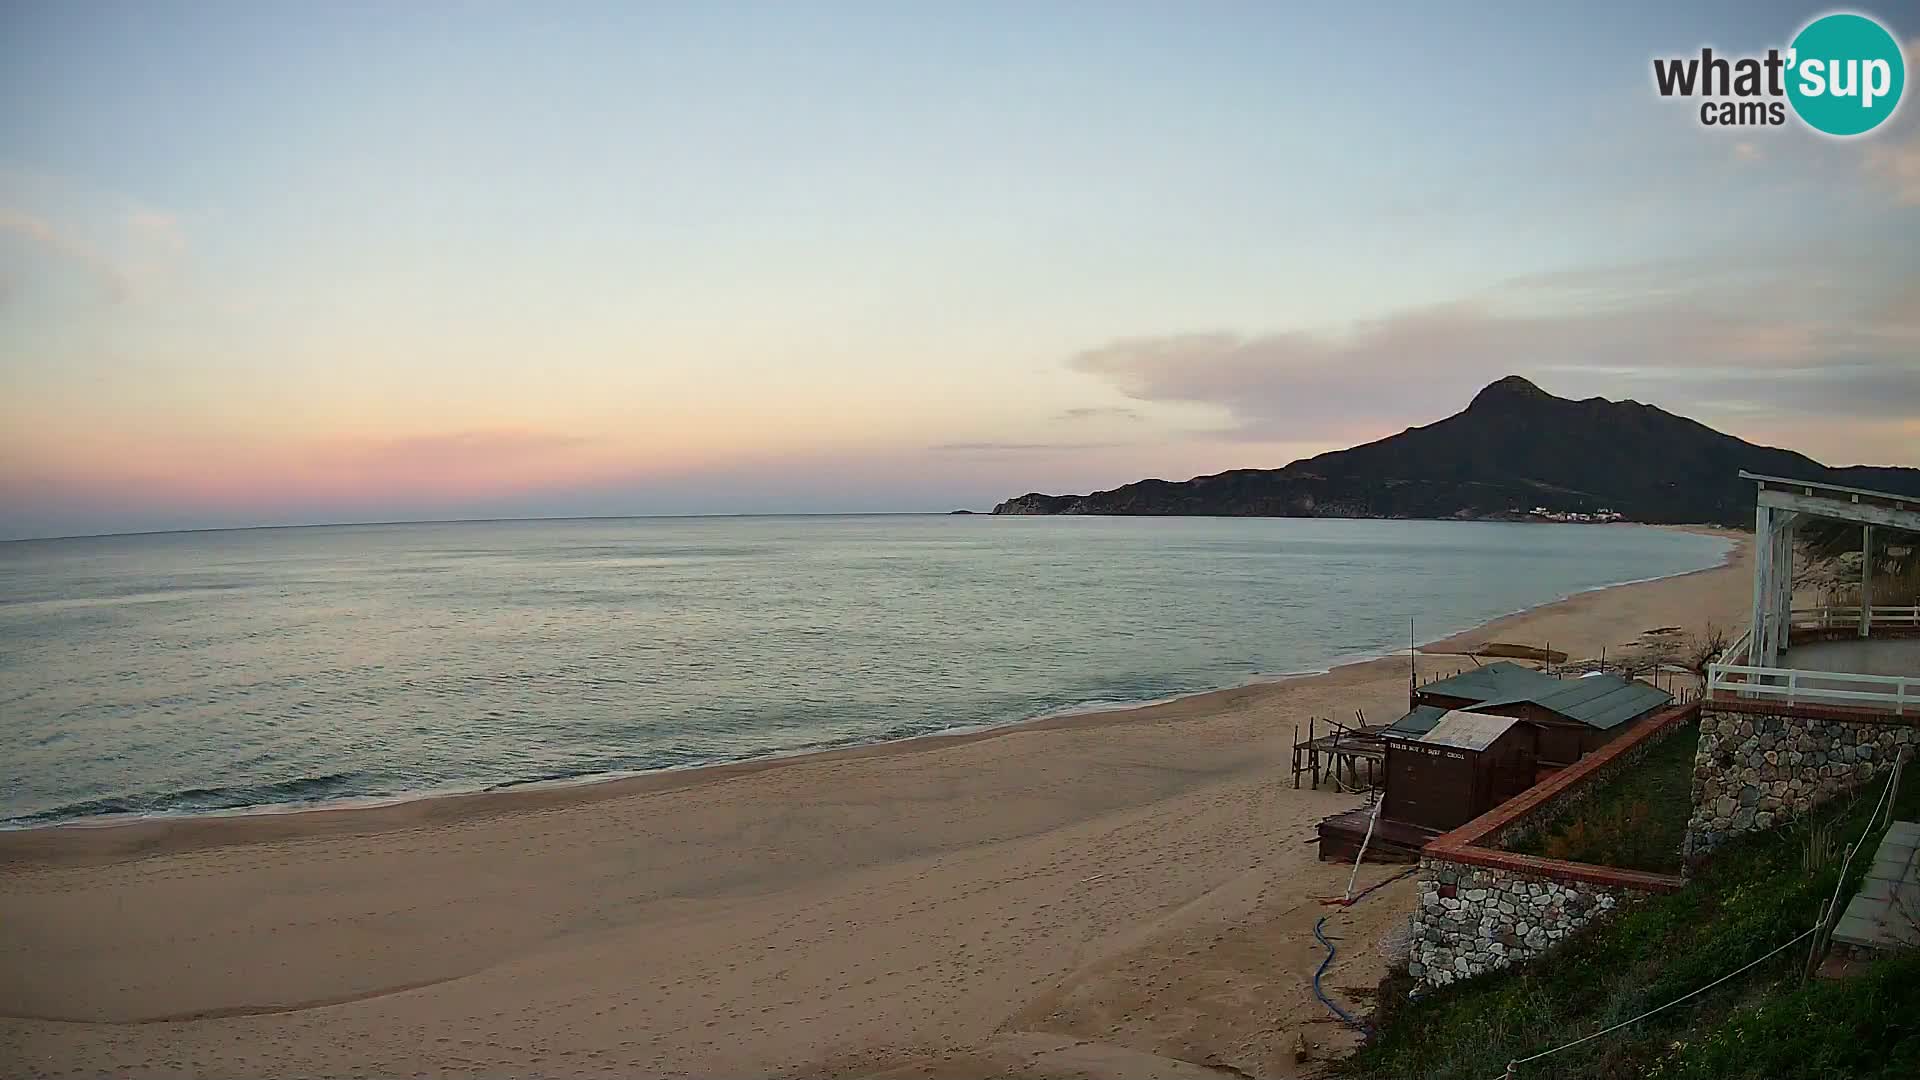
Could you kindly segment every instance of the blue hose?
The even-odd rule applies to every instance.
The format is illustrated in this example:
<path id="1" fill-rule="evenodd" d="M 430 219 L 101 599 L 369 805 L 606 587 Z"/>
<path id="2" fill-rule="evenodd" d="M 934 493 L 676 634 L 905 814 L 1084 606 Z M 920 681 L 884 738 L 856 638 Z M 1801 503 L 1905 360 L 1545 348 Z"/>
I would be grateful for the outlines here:
<path id="1" fill-rule="evenodd" d="M 1313 991 L 1316 997 L 1332 1011 L 1335 1015 L 1349 1026 L 1363 1034 L 1371 1034 L 1367 1026 L 1355 1018 L 1325 994 L 1321 987 L 1320 979 L 1335 957 L 1336 951 L 1334 945 L 1323 935 L 1323 926 L 1328 916 L 1322 916 L 1316 923 L 1313 933 L 1316 938 L 1328 951 L 1315 973 L 1312 982 Z"/>
<path id="2" fill-rule="evenodd" d="M 1320 979 L 1336 956 L 1335 945 L 1322 933 L 1327 917 L 1323 915 L 1316 923 L 1313 933 L 1316 939 L 1328 950 L 1313 977 L 1312 986 L 1315 996 L 1346 1024 L 1364 1035 L 1372 1035 L 1371 1029 L 1349 1013 L 1325 994 L 1321 987 Z M 1416 872 L 1417 866 L 1373 884 L 1344 904 L 1349 907 L 1373 891 Z"/>

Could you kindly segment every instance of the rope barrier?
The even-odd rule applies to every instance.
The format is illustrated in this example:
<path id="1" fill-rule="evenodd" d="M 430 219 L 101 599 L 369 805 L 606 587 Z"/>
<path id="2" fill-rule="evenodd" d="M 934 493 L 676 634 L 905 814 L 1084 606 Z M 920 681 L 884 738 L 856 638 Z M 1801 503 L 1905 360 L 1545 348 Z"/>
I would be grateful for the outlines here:
<path id="1" fill-rule="evenodd" d="M 1889 772 L 1889 778 L 1876 802 L 1865 829 L 1855 843 L 1849 847 L 1838 878 L 1830 904 L 1837 904 L 1840 891 L 1844 885 L 1851 863 L 1873 828 L 1883 808 L 1887 808 L 1890 816 L 1892 810 L 1886 805 L 1905 758 L 1906 751 L 1904 747 L 1896 756 L 1894 766 Z"/>
<path id="2" fill-rule="evenodd" d="M 1350 905 L 1353 900 L 1353 888 L 1367 848 L 1369 845 L 1384 804 L 1384 799 L 1374 801 L 1373 813 L 1369 816 L 1367 829 L 1362 843 L 1356 856 L 1344 896 L 1345 902 Z"/>
<path id="3" fill-rule="evenodd" d="M 1781 953 L 1817 931 L 1819 927 L 1815 925 L 1762 956 L 1708 984 L 1628 1020 L 1560 1046 L 1527 1057 L 1511 1060 L 1504 1075 L 1491 1080 L 1510 1080 L 1517 1066 L 1547 1057 L 1629 1026 L 1707 991 Z"/>
<path id="4" fill-rule="evenodd" d="M 1342 906 L 1350 906 L 1374 891 L 1394 882 L 1418 872 L 1419 866 L 1414 866 L 1384 879 L 1364 889 L 1349 900 L 1340 901 Z"/>
<path id="5" fill-rule="evenodd" d="M 1888 799 L 1895 778 L 1891 776 L 1877 799 L 1865 830 L 1850 848 L 1842 866 L 1832 899 L 1823 907 L 1819 921 L 1813 926 L 1754 960 L 1708 984 L 1628 1020 L 1570 1042 L 1527 1057 L 1511 1060 L 1503 1074 L 1489 1080 L 1514 1080 L 1516 1067 L 1536 1061 L 1622 1029 L 1710 990 L 1776 956 L 1810 936 L 1818 934 L 1824 929 L 1830 912 L 1838 903 L 1839 894 L 1854 856 L 1864 844 Z M 1897 758 L 1894 775 L 1899 771 Z"/>

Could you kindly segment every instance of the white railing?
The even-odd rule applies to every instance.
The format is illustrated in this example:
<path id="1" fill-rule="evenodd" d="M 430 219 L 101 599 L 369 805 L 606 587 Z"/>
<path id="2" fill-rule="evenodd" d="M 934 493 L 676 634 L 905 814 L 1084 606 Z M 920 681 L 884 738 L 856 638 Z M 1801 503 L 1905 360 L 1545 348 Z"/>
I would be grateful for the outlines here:
<path id="1" fill-rule="evenodd" d="M 1752 665 L 1752 627 L 1748 628 L 1708 666 L 1705 692 L 1709 697 L 1717 694 L 1810 703 L 1847 704 L 1904 714 L 1911 708 L 1920 713 L 1920 675 L 1888 676 Z M 1795 629 L 1855 629 L 1860 625 L 1860 606 L 1829 605 L 1791 610 L 1788 624 Z M 1920 606 L 1875 605 L 1870 608 L 1871 628 L 1920 627 Z"/>
<path id="2" fill-rule="evenodd" d="M 1904 715 L 1909 706 L 1920 708 L 1920 676 L 1885 676 L 1714 663 L 1708 666 L 1708 695 L 1721 692 L 1743 696 L 1781 699 L 1789 704 L 1808 703 L 1853 704 L 1879 709 L 1891 708 L 1894 713 Z"/>
<path id="3" fill-rule="evenodd" d="M 1861 620 L 1861 607 L 1857 606 L 1828 606 L 1794 609 L 1790 612 L 1790 624 L 1795 627 L 1824 629 L 1857 627 Z M 1870 607 L 1870 625 L 1893 627 L 1920 627 L 1920 606 L 1894 606 L 1875 604 Z"/>
<path id="4" fill-rule="evenodd" d="M 1752 636 L 1752 630 L 1750 626 L 1737 638 L 1720 653 L 1717 663 L 1730 664 L 1742 663 L 1747 660 Z"/>

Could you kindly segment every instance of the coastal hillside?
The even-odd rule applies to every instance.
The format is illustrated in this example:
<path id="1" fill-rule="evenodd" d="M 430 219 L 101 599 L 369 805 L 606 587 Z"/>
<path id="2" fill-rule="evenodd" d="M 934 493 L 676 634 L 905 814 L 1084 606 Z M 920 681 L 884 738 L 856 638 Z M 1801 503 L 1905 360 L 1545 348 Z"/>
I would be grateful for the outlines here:
<path id="1" fill-rule="evenodd" d="M 1293 462 L 1283 468 L 1234 470 L 1178 482 L 1150 479 L 1087 495 L 1026 494 L 1000 503 L 992 512 L 1003 515 L 1098 514 L 1406 518 L 1506 518 L 1539 507 L 1573 514 L 1610 510 L 1643 522 L 1751 524 L 1753 485 L 1737 478 L 1739 470 L 1920 495 L 1920 469 L 1870 466 L 1830 467 L 1797 452 L 1753 444 L 1648 404 L 1592 398 L 1578 401 L 1555 397 L 1520 376 L 1509 376 L 1484 387 L 1462 413 L 1356 447 Z"/>
<path id="2" fill-rule="evenodd" d="M 1920 1076 L 1920 1040 L 1912 1037 L 1912 1018 L 1920 1007 L 1920 950 L 1898 950 L 1833 966 L 1847 977 L 1803 979 L 1808 954 L 1804 945 L 1715 987 L 1710 984 L 1740 962 L 1809 928 L 1843 877 L 1849 897 L 1867 876 L 1863 861 L 1844 863 L 1840 844 L 1858 842 L 1865 852 L 1876 852 L 1888 826 L 1873 824 L 1876 792 L 1862 798 L 1834 800 L 1794 824 L 1772 832 L 1746 834 L 1693 871 L 1688 888 L 1640 903 L 1534 962 L 1459 982 L 1410 1002 L 1413 980 L 1397 970 L 1379 988 L 1374 1036 L 1358 1053 L 1334 1065 L 1331 1075 L 1349 1080 L 1480 1080 L 1508 1075 L 1534 1080 L 1607 1080 L 1619 1077 L 1661 1077 L 1670 1080 L 1768 1080 Z M 1658 776 L 1626 772 L 1609 818 L 1593 817 L 1587 843 L 1629 844 L 1631 807 L 1661 802 Z M 1509 1073 L 1506 1066 L 1634 1017 L 1642 1021 Z M 1920 817 L 1920 785 L 1907 785 L 1894 795 L 1893 821 Z M 1647 1011 L 1705 986 L 1708 991 L 1650 1016 Z"/>

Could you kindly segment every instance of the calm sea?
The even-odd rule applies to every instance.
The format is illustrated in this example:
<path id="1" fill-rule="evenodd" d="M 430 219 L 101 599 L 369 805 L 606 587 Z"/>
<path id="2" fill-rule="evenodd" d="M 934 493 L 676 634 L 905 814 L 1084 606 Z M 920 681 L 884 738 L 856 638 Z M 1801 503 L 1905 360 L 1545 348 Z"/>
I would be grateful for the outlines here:
<path id="1" fill-rule="evenodd" d="M 0 543 L 0 820 L 13 827 L 89 816 L 195 812 L 456 790 L 705 764 L 1000 724 L 1061 710 L 1147 701 L 1404 649 L 1412 614 L 1422 641 L 1585 589 L 1715 564 L 1725 545 L 1713 538 L 1635 527 L 1384 521 L 870 516 L 502 522 L 257 530 Z"/>

